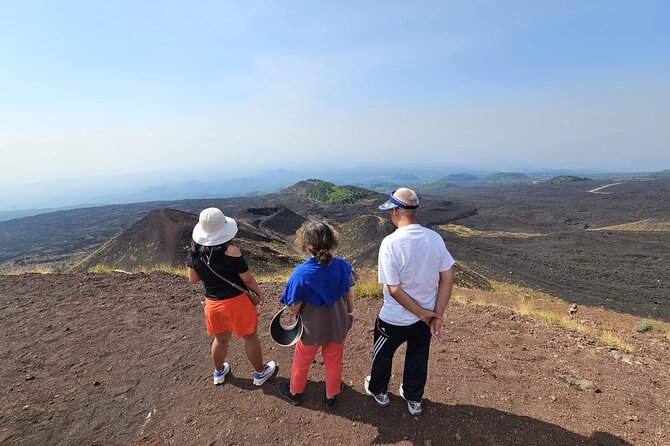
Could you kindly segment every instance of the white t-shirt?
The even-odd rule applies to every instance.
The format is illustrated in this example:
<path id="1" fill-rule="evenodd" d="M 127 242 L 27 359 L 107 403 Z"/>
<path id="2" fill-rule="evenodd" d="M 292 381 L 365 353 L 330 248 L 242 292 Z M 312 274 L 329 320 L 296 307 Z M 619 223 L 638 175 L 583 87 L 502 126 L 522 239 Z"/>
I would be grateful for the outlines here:
<path id="1" fill-rule="evenodd" d="M 390 294 L 386 285 L 398 285 L 421 306 L 432 311 L 435 306 L 440 273 L 451 269 L 455 261 L 447 249 L 443 240 L 439 234 L 418 224 L 412 224 L 398 229 L 383 239 L 381 244 L 378 257 L 379 282 L 384 285 L 384 303 L 379 315 L 382 320 L 393 325 L 407 326 L 417 322 L 419 318 L 399 304 Z"/>

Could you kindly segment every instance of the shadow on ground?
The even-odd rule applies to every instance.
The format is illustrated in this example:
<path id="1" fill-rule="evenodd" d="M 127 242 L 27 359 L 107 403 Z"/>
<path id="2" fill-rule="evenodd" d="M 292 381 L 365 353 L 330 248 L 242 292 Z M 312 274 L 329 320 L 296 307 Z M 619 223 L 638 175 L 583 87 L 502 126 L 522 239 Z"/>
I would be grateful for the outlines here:
<path id="1" fill-rule="evenodd" d="M 376 428 L 378 434 L 369 444 L 394 444 L 405 440 L 417 445 L 443 445 L 448 444 L 471 445 L 560 445 L 565 446 L 582 445 L 623 446 L 632 444 L 608 432 L 595 432 L 589 437 L 572 432 L 552 423 L 491 408 L 460 404 L 450 405 L 424 399 L 423 416 L 415 417 L 408 414 L 404 400 L 400 397 L 389 392 L 391 403 L 389 407 L 383 408 L 377 407 L 372 398 L 357 389 L 344 385 L 335 411 L 331 413 L 326 412 L 323 396 L 326 387 L 323 382 L 314 383 L 309 381 L 300 408 L 325 413 L 347 419 L 354 423 L 366 424 Z M 297 410 L 277 394 L 277 386 L 287 378 L 275 378 L 262 387 L 263 394 L 274 396 L 286 405 L 286 411 Z M 226 383 L 246 390 L 261 389 L 252 385 L 249 379 L 232 377 Z"/>

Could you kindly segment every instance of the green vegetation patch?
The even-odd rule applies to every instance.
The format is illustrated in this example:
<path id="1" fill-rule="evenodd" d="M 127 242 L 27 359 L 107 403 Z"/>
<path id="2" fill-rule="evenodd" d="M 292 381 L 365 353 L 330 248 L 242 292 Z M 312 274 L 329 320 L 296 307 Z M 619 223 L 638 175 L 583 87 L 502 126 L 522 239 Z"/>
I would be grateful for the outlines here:
<path id="1" fill-rule="evenodd" d="M 500 183 L 507 184 L 520 184 L 533 182 L 530 176 L 517 172 L 498 172 L 483 178 L 487 181 Z"/>
<path id="2" fill-rule="evenodd" d="M 466 173 L 454 173 L 456 174 L 450 174 L 437 181 L 445 182 L 456 181 L 475 181 L 479 179 L 478 177 L 472 174 Z"/>
<path id="3" fill-rule="evenodd" d="M 547 181 L 548 184 L 560 184 L 573 182 L 588 181 L 592 181 L 592 179 L 585 177 L 580 177 L 568 175 L 559 175 L 561 176 L 556 176 Z"/>
<path id="4" fill-rule="evenodd" d="M 663 326 L 659 322 L 647 320 L 643 320 L 634 325 L 633 330 L 637 332 L 644 332 L 648 331 L 663 332 Z"/>
<path id="5" fill-rule="evenodd" d="M 333 204 L 351 204 L 362 198 L 375 194 L 375 192 L 369 190 L 361 187 L 348 185 L 340 186 L 325 181 L 314 179 L 310 179 L 306 181 L 310 184 L 305 191 L 305 195 L 309 198 L 316 201 Z"/>

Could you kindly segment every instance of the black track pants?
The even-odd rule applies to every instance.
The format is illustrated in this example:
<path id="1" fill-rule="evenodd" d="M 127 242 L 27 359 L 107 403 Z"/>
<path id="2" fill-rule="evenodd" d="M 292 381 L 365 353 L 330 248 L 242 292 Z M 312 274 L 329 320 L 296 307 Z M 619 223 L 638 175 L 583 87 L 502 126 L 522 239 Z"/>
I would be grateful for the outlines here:
<path id="1" fill-rule="evenodd" d="M 421 321 L 408 326 L 400 326 L 389 324 L 377 318 L 375 323 L 371 378 L 368 389 L 374 394 L 384 393 L 388 392 L 388 385 L 390 378 L 394 353 L 403 342 L 407 342 L 403 378 L 403 392 L 406 399 L 413 401 L 421 401 L 427 377 L 427 372 L 431 335 L 429 326 Z"/>

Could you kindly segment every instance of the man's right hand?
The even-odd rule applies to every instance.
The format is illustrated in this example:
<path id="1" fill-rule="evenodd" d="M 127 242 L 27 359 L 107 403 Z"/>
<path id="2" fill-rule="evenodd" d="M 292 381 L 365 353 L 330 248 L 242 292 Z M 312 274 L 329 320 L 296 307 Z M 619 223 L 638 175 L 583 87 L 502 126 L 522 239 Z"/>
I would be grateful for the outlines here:
<path id="1" fill-rule="evenodd" d="M 390 294 L 396 301 L 406 309 L 416 315 L 420 320 L 429 325 L 432 318 L 438 316 L 438 314 L 422 307 L 408 294 L 398 285 L 387 285 Z"/>
<path id="2" fill-rule="evenodd" d="M 439 316 L 434 312 L 430 310 L 420 307 L 422 309 L 415 315 L 420 318 L 419 319 L 425 323 L 430 326 L 430 323 L 433 318 Z"/>

